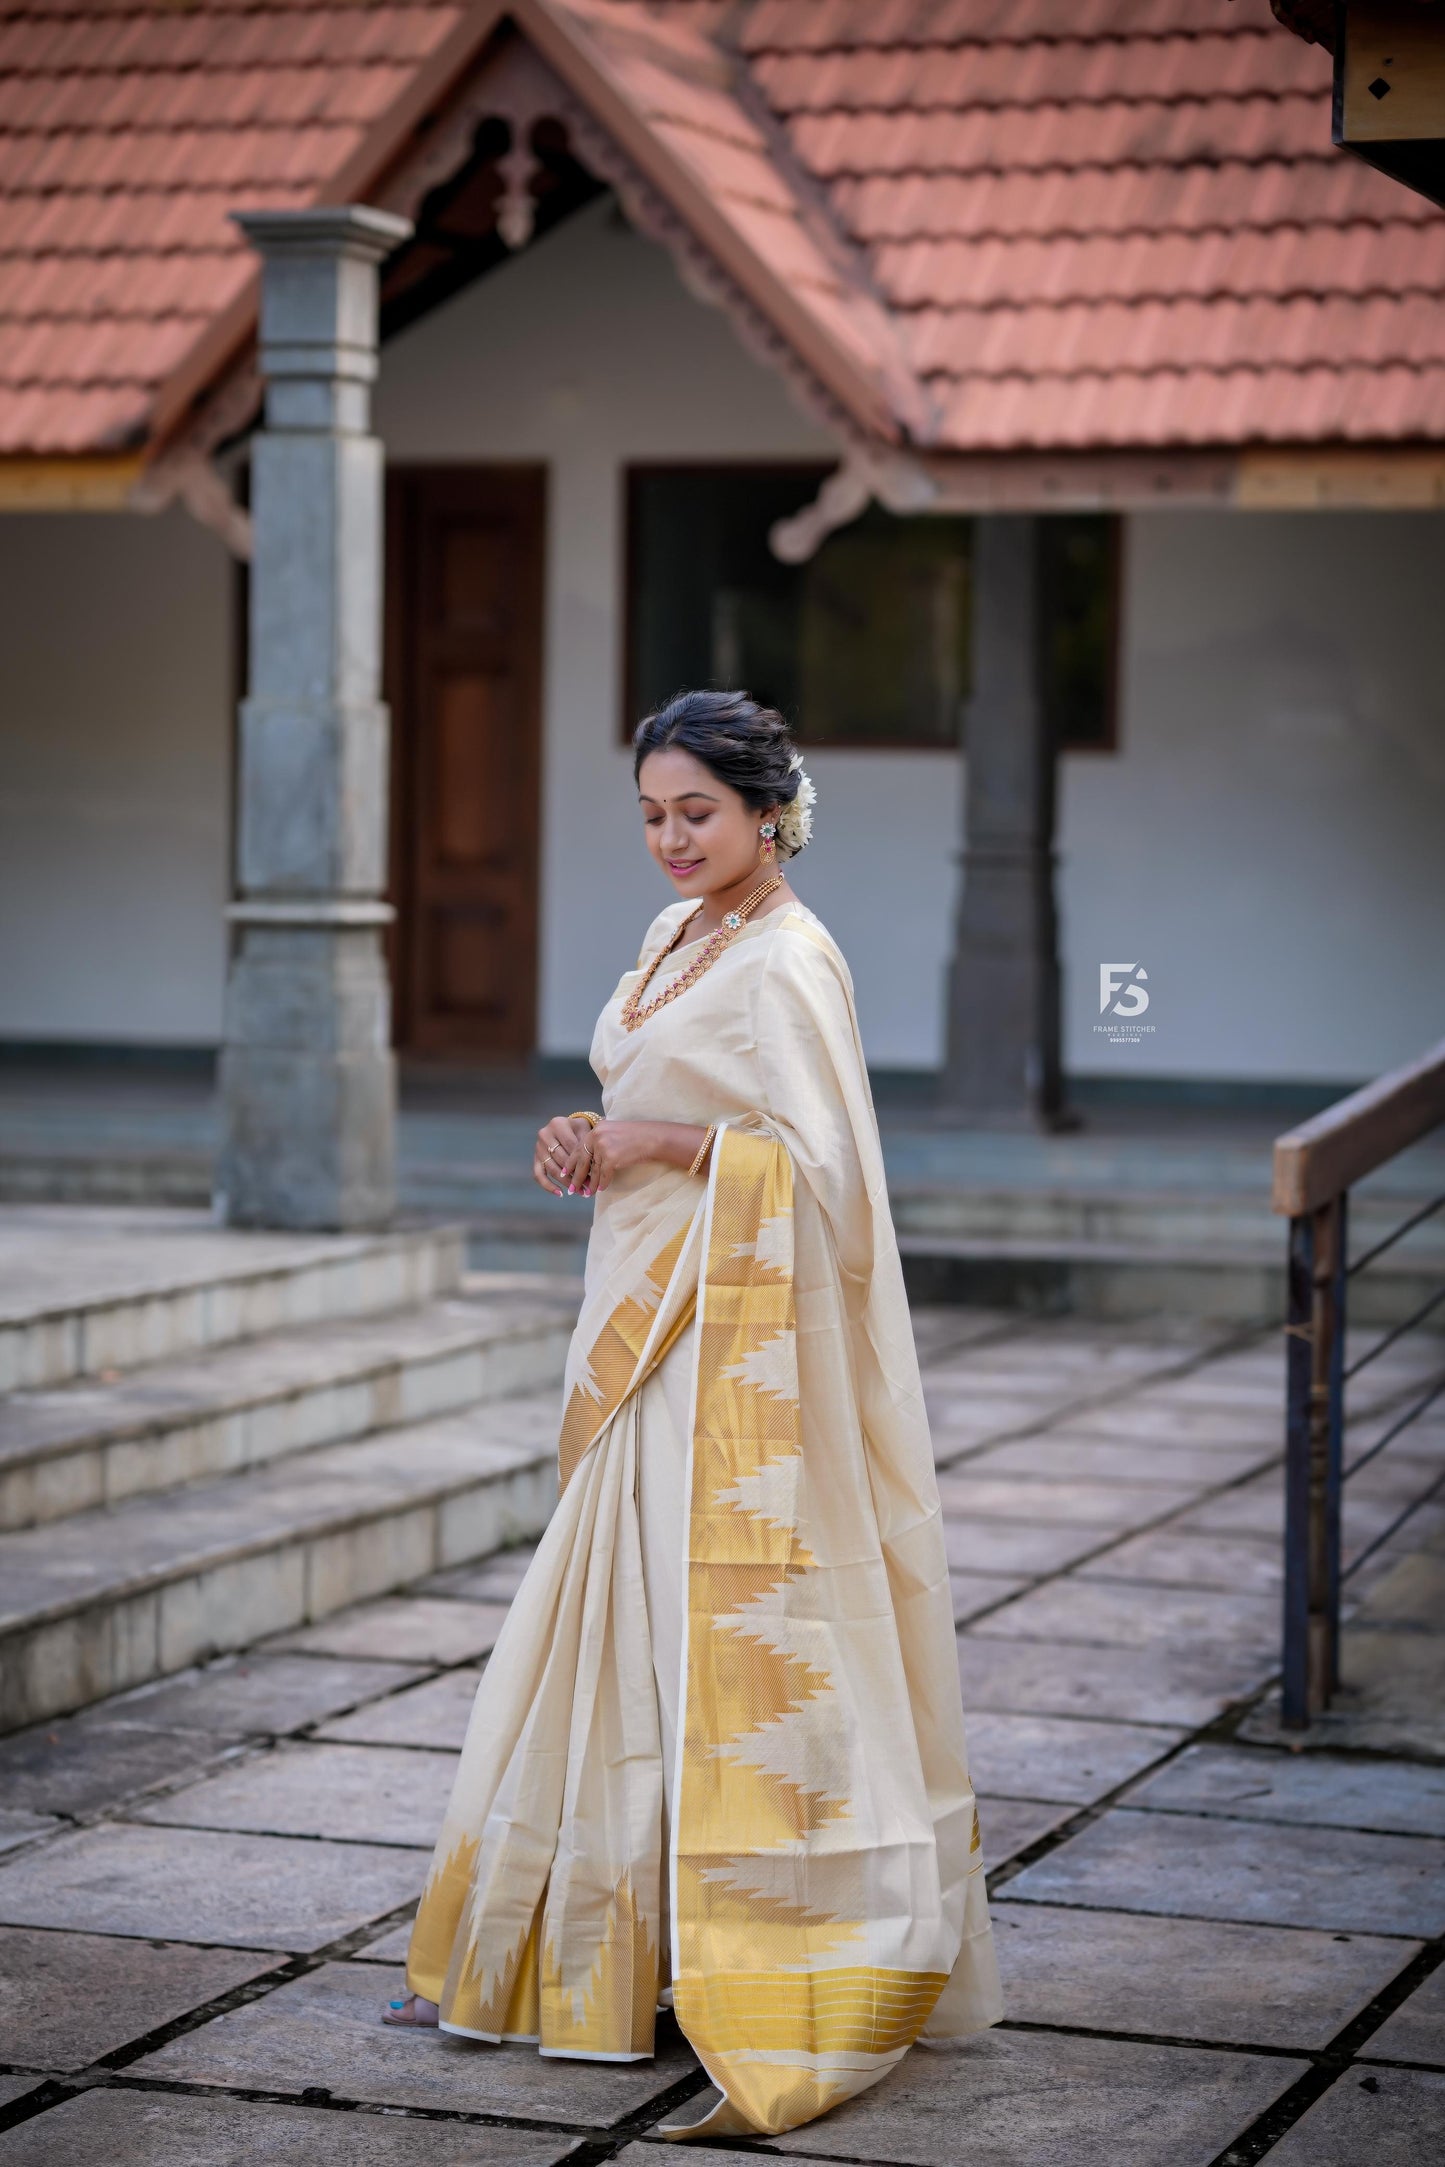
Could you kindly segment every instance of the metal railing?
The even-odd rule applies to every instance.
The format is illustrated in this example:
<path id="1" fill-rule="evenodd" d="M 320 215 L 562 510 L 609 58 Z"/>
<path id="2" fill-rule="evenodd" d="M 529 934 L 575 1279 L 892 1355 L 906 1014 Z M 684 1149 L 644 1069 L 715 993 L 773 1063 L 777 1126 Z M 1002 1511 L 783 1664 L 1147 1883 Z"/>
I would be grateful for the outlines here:
<path id="1" fill-rule="evenodd" d="M 1286 1519 L 1281 1722 L 1285 1728 L 1302 1729 L 1326 1707 L 1339 1684 L 1339 1615 L 1342 1583 L 1445 1486 L 1445 1470 L 1341 1569 L 1341 1511 L 1344 1483 L 1378 1455 L 1445 1390 L 1445 1350 L 1441 1376 L 1346 1467 L 1343 1463 L 1346 1387 L 1364 1368 L 1445 1302 L 1445 1283 L 1345 1367 L 1348 1294 L 1354 1278 L 1445 1203 L 1445 1193 L 1422 1205 L 1361 1255 L 1347 1262 L 1350 1188 L 1445 1120 L 1445 1045 L 1444 1040 L 1413 1064 L 1375 1080 L 1275 1142 L 1272 1209 L 1289 1217 L 1286 1391 Z"/>

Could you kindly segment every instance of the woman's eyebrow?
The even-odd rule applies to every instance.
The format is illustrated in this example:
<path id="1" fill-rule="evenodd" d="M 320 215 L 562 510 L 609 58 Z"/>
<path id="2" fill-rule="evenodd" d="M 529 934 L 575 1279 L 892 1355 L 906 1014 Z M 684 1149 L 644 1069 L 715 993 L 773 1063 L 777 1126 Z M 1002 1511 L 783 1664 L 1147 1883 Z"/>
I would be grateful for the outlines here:
<path id="1" fill-rule="evenodd" d="M 681 802 L 693 798 L 701 798 L 710 803 L 719 802 L 713 795 L 698 790 L 693 790 L 677 794 L 675 802 Z M 667 803 L 666 799 L 660 800 L 654 799 L 644 793 L 639 793 L 639 802 L 648 804 Z"/>

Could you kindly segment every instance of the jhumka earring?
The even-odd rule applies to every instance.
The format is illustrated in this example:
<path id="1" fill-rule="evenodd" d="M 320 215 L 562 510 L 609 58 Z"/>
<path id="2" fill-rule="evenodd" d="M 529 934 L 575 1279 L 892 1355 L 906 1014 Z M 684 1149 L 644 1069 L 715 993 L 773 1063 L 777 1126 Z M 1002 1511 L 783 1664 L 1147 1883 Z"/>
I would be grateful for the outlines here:
<path id="1" fill-rule="evenodd" d="M 765 864 L 771 862 L 775 855 L 774 838 L 777 832 L 775 823 L 770 821 L 762 824 L 759 831 L 760 837 L 759 862 Z"/>

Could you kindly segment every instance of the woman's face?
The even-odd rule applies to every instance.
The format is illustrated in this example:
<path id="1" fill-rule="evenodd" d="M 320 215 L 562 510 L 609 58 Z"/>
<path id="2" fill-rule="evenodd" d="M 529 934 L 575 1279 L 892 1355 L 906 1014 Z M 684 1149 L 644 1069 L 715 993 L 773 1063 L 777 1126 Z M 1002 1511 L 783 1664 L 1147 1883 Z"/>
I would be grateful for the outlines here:
<path id="1" fill-rule="evenodd" d="M 764 878 L 766 870 L 759 862 L 759 829 L 767 814 L 756 810 L 693 755 L 675 746 L 648 754 L 639 770 L 638 787 L 646 841 L 651 854 L 668 876 L 680 896 L 701 898 L 719 889 L 732 888 L 753 872 Z"/>

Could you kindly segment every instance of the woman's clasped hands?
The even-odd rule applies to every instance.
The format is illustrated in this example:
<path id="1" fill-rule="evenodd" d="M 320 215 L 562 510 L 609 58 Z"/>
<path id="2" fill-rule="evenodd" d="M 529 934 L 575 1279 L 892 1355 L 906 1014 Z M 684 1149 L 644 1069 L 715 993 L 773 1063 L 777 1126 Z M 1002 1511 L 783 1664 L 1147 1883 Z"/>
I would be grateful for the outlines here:
<path id="1" fill-rule="evenodd" d="M 608 1187 L 617 1175 L 639 1164 L 654 1163 L 687 1170 L 704 1140 L 705 1131 L 695 1124 L 599 1118 L 592 1125 L 581 1114 L 555 1117 L 539 1129 L 534 1160 L 534 1180 L 550 1194 L 593 1196 Z"/>
<path id="2" fill-rule="evenodd" d="M 554 1195 L 578 1194 L 589 1198 L 608 1186 L 616 1174 L 633 1165 L 657 1157 L 656 1140 L 651 1135 L 654 1124 L 603 1119 L 592 1125 L 580 1116 L 558 1116 L 546 1123 L 538 1133 L 533 1174 L 539 1185 Z"/>

